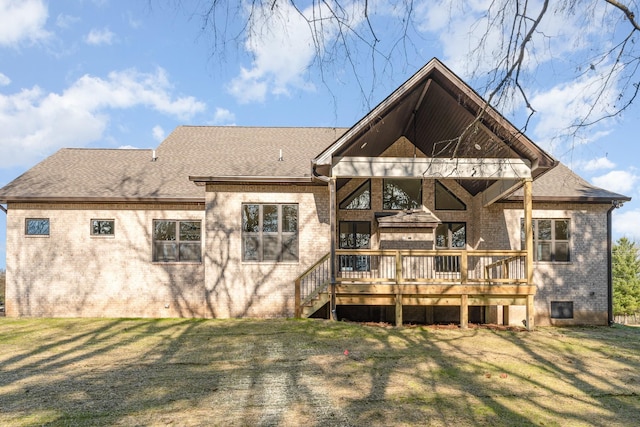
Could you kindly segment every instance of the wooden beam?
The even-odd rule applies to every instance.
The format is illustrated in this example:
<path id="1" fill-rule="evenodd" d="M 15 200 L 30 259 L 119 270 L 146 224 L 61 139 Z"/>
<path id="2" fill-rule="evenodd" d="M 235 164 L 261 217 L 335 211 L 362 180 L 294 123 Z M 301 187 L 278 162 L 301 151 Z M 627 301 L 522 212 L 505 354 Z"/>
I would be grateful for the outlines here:
<path id="1" fill-rule="evenodd" d="M 440 158 L 371 157 L 339 157 L 335 161 L 332 168 L 332 176 L 349 178 L 368 177 L 398 177 L 431 178 L 478 179 L 492 179 L 505 180 L 531 178 L 531 167 L 529 161 L 520 159 L 502 158 L 458 158 L 454 159 Z"/>
<path id="2" fill-rule="evenodd" d="M 403 288 L 402 284 L 403 278 L 402 262 L 402 258 L 399 252 L 396 252 L 396 278 L 397 282 L 395 285 L 395 310 L 396 326 L 398 327 L 402 326 L 403 322 L 403 309 L 402 298 Z"/>
<path id="3" fill-rule="evenodd" d="M 404 284 L 402 293 L 405 295 L 449 295 L 453 294 L 486 295 L 526 295 L 535 293 L 535 287 L 526 285 L 489 285 L 485 284 L 475 285 L 470 284 L 466 285 L 424 284 Z M 365 294 L 378 295 L 382 294 L 395 295 L 395 284 L 347 284 L 341 283 L 336 286 L 336 292 L 339 294 Z"/>
<path id="4" fill-rule="evenodd" d="M 336 297 L 336 303 L 339 305 L 393 305 L 395 302 L 395 295 L 390 295 L 386 297 L 382 296 L 345 296 L 338 294 Z"/>
<path id="5" fill-rule="evenodd" d="M 532 331 L 533 331 L 535 326 L 534 323 L 535 310 L 534 305 L 534 296 L 532 295 L 528 295 L 527 297 L 526 312 L 526 326 L 527 330 Z"/>
<path id="6" fill-rule="evenodd" d="M 465 330 L 468 326 L 468 295 L 464 294 L 462 296 L 461 294 L 460 315 L 460 327 Z"/>
<path id="7" fill-rule="evenodd" d="M 328 186 L 329 188 L 329 195 L 330 237 L 330 265 L 329 269 L 330 277 L 330 287 L 331 292 L 328 317 L 330 319 L 337 320 L 336 315 L 336 265 L 337 261 L 336 254 L 337 230 L 337 226 L 336 179 L 330 177 Z"/>
<path id="8" fill-rule="evenodd" d="M 504 306 L 513 305 L 526 305 L 527 296 L 469 296 L 468 301 L 469 305 L 474 306 L 506 305 Z"/>
<path id="9" fill-rule="evenodd" d="M 500 180 L 494 183 L 482 192 L 482 203 L 484 207 L 487 207 L 506 196 L 514 191 L 523 184 L 521 179 L 507 179 L 505 180 Z"/>
<path id="10" fill-rule="evenodd" d="M 483 284 L 475 285 L 471 284 L 463 285 L 451 284 L 453 285 L 435 284 L 408 284 L 406 283 L 402 285 L 402 295 L 422 295 L 426 296 L 435 295 L 458 295 L 462 294 L 475 295 L 490 295 L 512 296 L 534 295 L 536 290 L 534 285 L 491 285 Z M 396 295 L 395 284 L 347 284 L 341 283 L 336 285 L 336 294 L 363 295 Z"/>
<path id="11" fill-rule="evenodd" d="M 531 285 L 533 281 L 533 263 L 534 255 L 532 221 L 532 179 L 526 179 L 524 185 L 524 216 L 525 238 L 525 248 L 527 253 L 526 258 L 526 275 L 528 283 Z"/>

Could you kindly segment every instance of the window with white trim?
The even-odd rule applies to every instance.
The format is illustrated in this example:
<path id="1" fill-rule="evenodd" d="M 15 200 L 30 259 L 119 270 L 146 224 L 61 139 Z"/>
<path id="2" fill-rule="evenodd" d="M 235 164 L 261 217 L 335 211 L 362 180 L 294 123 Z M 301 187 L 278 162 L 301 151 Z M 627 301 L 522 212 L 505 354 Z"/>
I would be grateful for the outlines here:
<path id="1" fill-rule="evenodd" d="M 534 261 L 551 262 L 570 262 L 570 219 L 532 219 L 534 251 Z M 526 249 L 524 225 L 524 219 L 521 219 L 521 246 L 523 250 Z"/>
<path id="2" fill-rule="evenodd" d="M 298 204 L 242 204 L 242 261 L 269 262 L 298 261 Z"/>
<path id="3" fill-rule="evenodd" d="M 187 220 L 153 220 L 153 262 L 201 262 L 201 221 Z"/>

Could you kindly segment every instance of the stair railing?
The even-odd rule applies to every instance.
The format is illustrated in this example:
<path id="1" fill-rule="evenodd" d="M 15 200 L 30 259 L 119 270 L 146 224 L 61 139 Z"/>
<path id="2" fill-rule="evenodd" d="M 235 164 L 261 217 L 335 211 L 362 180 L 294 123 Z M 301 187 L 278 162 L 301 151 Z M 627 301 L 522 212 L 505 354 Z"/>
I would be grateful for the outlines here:
<path id="1" fill-rule="evenodd" d="M 326 289 L 330 281 L 330 253 L 329 252 L 298 277 L 295 281 L 295 317 L 301 317 L 302 311 L 302 307 Z"/>

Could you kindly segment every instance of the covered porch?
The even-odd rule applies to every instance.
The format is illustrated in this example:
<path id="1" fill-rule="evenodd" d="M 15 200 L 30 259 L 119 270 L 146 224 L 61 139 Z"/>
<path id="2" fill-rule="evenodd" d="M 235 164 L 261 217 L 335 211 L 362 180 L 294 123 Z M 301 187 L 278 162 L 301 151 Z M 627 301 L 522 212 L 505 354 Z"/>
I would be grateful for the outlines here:
<path id="1" fill-rule="evenodd" d="M 337 306 L 390 306 L 395 308 L 395 324 L 403 324 L 403 308 L 410 306 L 441 307 L 460 306 L 459 325 L 464 328 L 469 323 L 468 306 L 502 307 L 503 321 L 509 322 L 509 306 L 526 306 L 525 327 L 533 329 L 536 286 L 533 282 L 532 187 L 534 179 L 555 166 L 556 162 L 488 105 L 470 88 L 437 60 L 433 60 L 312 161 L 313 176 L 328 186 L 331 241 L 330 252 L 296 280 L 296 316 L 307 316 L 326 305 L 329 309 L 327 315 L 335 318 Z M 522 211 L 523 242 L 498 242 L 477 219 L 495 204 L 519 188 L 525 190 Z M 453 234 L 451 230 L 474 230 L 473 242 Z M 439 207 L 438 193 L 451 201 Z M 521 226 L 510 223 L 500 225 L 502 230 Z M 440 234 L 449 226 L 449 238 Z M 377 239 L 367 240 L 367 231 Z"/>

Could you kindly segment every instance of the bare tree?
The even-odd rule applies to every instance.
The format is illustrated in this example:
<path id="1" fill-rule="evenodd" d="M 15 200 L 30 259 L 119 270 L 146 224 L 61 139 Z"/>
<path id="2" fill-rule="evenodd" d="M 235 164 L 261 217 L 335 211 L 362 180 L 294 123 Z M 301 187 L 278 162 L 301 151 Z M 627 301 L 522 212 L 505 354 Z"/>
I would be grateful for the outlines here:
<path id="1" fill-rule="evenodd" d="M 637 4 L 635 0 L 488 0 L 479 13 L 477 8 L 471 22 L 460 20 L 470 7 L 470 2 L 445 0 L 436 1 L 398 0 L 381 1 L 365 0 L 248 0 L 241 2 L 226 0 L 203 0 L 195 14 L 201 18 L 203 31 L 211 37 L 212 56 L 221 60 L 232 50 L 244 49 L 251 52 L 251 46 L 276 31 L 291 28 L 293 20 L 292 13 L 304 23 L 306 35 L 313 45 L 314 55 L 308 62 L 309 69 L 317 71 L 325 83 L 332 81 L 347 69 L 358 84 L 366 107 L 370 107 L 372 91 L 395 67 L 416 66 L 407 62 L 420 58 L 422 45 L 434 42 L 425 35 L 425 22 L 433 18 L 435 9 L 448 24 L 440 27 L 441 34 L 463 25 L 467 36 L 466 79 L 472 81 L 490 105 L 503 109 L 525 107 L 521 125 L 524 131 L 537 110 L 533 98 L 533 82 L 539 79 L 540 66 L 551 73 L 560 66 L 572 70 L 572 75 L 561 76 L 566 81 L 590 78 L 586 86 L 590 92 L 586 108 L 575 112 L 575 121 L 569 126 L 572 132 L 618 116 L 630 106 L 638 94 L 638 67 L 640 63 L 640 52 L 636 39 L 640 26 L 636 18 Z M 573 24 L 562 36 L 551 30 L 569 22 Z M 580 56 L 567 56 L 569 48 L 580 50 Z"/>

